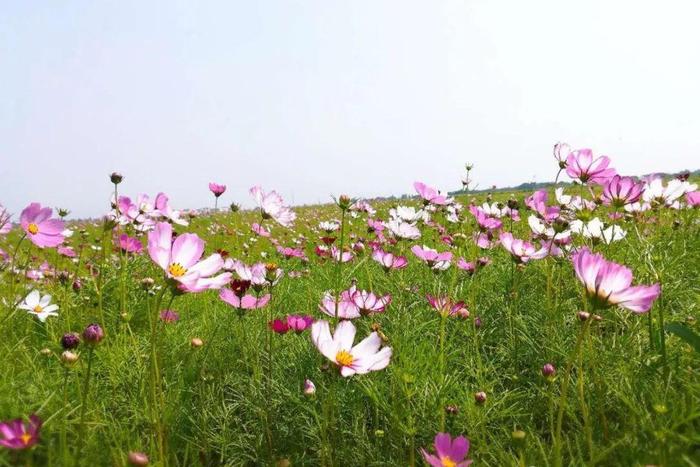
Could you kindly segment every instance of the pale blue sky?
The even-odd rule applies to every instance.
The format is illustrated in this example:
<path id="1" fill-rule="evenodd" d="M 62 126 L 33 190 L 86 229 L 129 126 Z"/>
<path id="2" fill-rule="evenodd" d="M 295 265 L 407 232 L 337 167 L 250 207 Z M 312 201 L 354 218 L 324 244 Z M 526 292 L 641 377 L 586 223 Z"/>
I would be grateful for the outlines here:
<path id="1" fill-rule="evenodd" d="M 16 213 L 30 201 L 71 208 L 76 215 L 99 215 L 106 210 L 110 189 L 107 176 L 113 169 L 124 173 L 123 193 L 167 191 L 175 207 L 201 207 L 213 203 L 206 182 L 213 180 L 229 185 L 221 203 L 235 201 L 250 205 L 247 189 L 254 184 L 276 189 L 294 203 L 327 201 L 330 193 L 368 196 L 407 193 L 416 178 L 444 189 L 457 189 L 464 161 L 476 163 L 475 177 L 482 187 L 552 179 L 556 170 L 550 147 L 559 139 L 609 155 L 620 172 L 632 174 L 700 167 L 700 63 L 699 9 L 694 1 L 413 1 L 409 0 L 295 1 L 27 1 L 3 2 L 0 12 L 0 201 Z"/>

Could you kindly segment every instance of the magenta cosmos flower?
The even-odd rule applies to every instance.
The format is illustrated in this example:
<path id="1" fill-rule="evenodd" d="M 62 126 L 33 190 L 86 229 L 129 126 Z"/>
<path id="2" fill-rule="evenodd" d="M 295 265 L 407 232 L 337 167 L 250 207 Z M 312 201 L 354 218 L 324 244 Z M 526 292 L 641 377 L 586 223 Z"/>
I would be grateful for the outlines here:
<path id="1" fill-rule="evenodd" d="M 288 207 L 284 205 L 284 201 L 280 195 L 274 191 L 265 194 L 260 186 L 254 186 L 249 191 L 259 207 L 264 218 L 272 218 L 281 225 L 285 227 L 290 227 L 296 218 L 296 214 Z"/>
<path id="2" fill-rule="evenodd" d="M 600 156 L 594 159 L 592 150 L 587 148 L 573 151 L 568 156 L 566 160 L 567 167 L 565 172 L 573 179 L 577 179 L 582 183 L 598 184 L 601 185 L 617 174 L 614 168 L 609 168 L 610 159 L 606 156 Z"/>
<path id="3" fill-rule="evenodd" d="M 244 293 L 250 285 L 250 281 L 235 281 L 231 284 L 233 289 L 224 288 L 220 290 L 219 297 L 221 300 L 235 308 L 246 310 L 261 308 L 267 305 L 271 298 L 270 293 L 259 297 L 254 295 L 246 294 Z M 248 285 L 240 286 L 236 284 L 246 284 Z"/>
<path id="4" fill-rule="evenodd" d="M 447 204 L 447 198 L 434 188 L 427 185 L 421 182 L 415 181 L 413 186 L 416 191 L 426 204 L 443 205 Z"/>
<path id="5" fill-rule="evenodd" d="M 49 247 L 55 247 L 63 243 L 64 237 L 62 233 L 64 230 L 64 223 L 58 219 L 51 219 L 52 209 L 47 207 L 42 208 L 40 203 L 32 203 L 20 213 L 20 224 L 30 241 L 40 248 Z"/>
<path id="6" fill-rule="evenodd" d="M 547 248 L 542 248 L 538 250 L 530 243 L 523 240 L 514 238 L 512 234 L 508 232 L 502 232 L 499 237 L 501 244 L 511 255 L 514 260 L 519 263 L 526 263 L 531 259 L 541 259 L 547 256 Z"/>
<path id="7" fill-rule="evenodd" d="M 218 184 L 214 182 L 210 182 L 208 186 L 209 186 L 209 190 L 213 193 L 216 198 L 220 197 L 226 190 L 226 185 Z"/>
<path id="8" fill-rule="evenodd" d="M 631 177 L 622 177 L 618 175 L 614 175 L 605 185 L 602 194 L 602 199 L 606 205 L 612 205 L 616 207 L 621 207 L 625 205 L 634 203 L 640 199 L 644 190 L 644 184 L 635 180 Z"/>
<path id="9" fill-rule="evenodd" d="M 148 251 L 152 260 L 164 270 L 167 278 L 179 282 L 186 291 L 197 292 L 209 289 L 219 289 L 230 281 L 232 274 L 227 272 L 214 276 L 224 267 L 224 259 L 217 253 L 212 255 L 201 261 L 205 244 L 203 240 L 195 234 L 186 233 L 178 235 L 174 242 L 172 238 L 173 234 L 171 225 L 160 221 L 148 235 Z"/>
<path id="10" fill-rule="evenodd" d="M 143 250 L 143 246 L 140 240 L 134 237 L 130 237 L 126 234 L 119 235 L 119 244 L 120 248 L 123 252 L 136 254 L 140 254 Z"/>
<path id="11" fill-rule="evenodd" d="M 12 450 L 24 450 L 36 444 L 39 439 L 39 432 L 42 425 L 42 420 L 34 414 L 30 416 L 27 424 L 21 419 L 17 419 L 0 423 L 0 445 Z"/>
<path id="12" fill-rule="evenodd" d="M 636 313 L 646 313 L 661 293 L 660 284 L 655 284 L 648 286 L 631 286 L 633 275 L 630 269 L 622 265 L 608 261 L 600 254 L 591 253 L 586 247 L 577 252 L 571 257 L 577 277 L 586 288 L 587 295 L 592 302 L 594 306 L 602 308 L 615 305 L 625 308 Z"/>
<path id="13" fill-rule="evenodd" d="M 436 455 L 431 455 L 426 450 L 421 449 L 422 454 L 426 462 L 434 467 L 465 467 L 471 464 L 472 460 L 466 459 L 470 445 L 469 440 L 463 436 L 459 436 L 453 439 L 449 433 L 438 433 L 434 439 L 434 446 Z"/>
<path id="14" fill-rule="evenodd" d="M 442 316 L 459 316 L 465 318 L 469 316 L 469 312 L 464 302 L 462 301 L 454 302 L 449 297 L 443 296 L 435 297 L 427 293 L 426 297 L 431 307 L 437 311 Z"/>
<path id="15" fill-rule="evenodd" d="M 341 321 L 331 337 L 329 322 L 322 320 L 314 323 L 311 328 L 311 337 L 314 344 L 323 355 L 339 367 L 342 376 L 347 377 L 357 374 L 365 374 L 371 371 L 377 371 L 386 368 L 390 362 L 392 351 L 391 347 L 384 347 L 380 349 L 383 340 L 375 331 L 353 347 L 356 330 L 355 326 L 349 321 Z"/>
<path id="16" fill-rule="evenodd" d="M 686 193 L 686 200 L 689 207 L 691 207 L 695 208 L 699 206 L 700 206 L 700 191 L 692 191 L 694 192 L 690 192 Z"/>

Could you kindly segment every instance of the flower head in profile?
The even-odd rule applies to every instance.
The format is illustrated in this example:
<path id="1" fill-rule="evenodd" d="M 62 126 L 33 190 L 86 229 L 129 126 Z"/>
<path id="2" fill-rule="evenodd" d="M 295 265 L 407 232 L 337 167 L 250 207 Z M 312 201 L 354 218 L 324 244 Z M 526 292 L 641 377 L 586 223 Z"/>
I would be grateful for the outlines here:
<path id="1" fill-rule="evenodd" d="M 595 184 L 602 185 L 616 174 L 615 169 L 609 168 L 610 160 L 607 156 L 601 156 L 594 158 L 592 149 L 585 148 L 573 151 L 567 156 L 566 163 L 566 172 L 571 178 L 579 181 L 584 184 Z"/>
<path id="2" fill-rule="evenodd" d="M 398 239 L 409 239 L 414 240 L 420 238 L 420 231 L 414 223 L 406 222 L 400 219 L 395 218 L 385 223 L 385 227 L 392 233 L 392 235 Z"/>
<path id="3" fill-rule="evenodd" d="M 566 169 L 567 166 L 566 161 L 568 156 L 571 152 L 571 148 L 569 144 L 563 142 L 559 142 L 554 145 L 553 154 L 558 163 L 561 170 Z"/>
<path id="4" fill-rule="evenodd" d="M 426 263 L 433 270 L 441 271 L 449 268 L 452 258 L 452 252 L 444 252 L 440 253 L 436 250 L 423 245 L 422 247 L 418 245 L 414 245 L 411 249 L 414 255 Z"/>
<path id="5" fill-rule="evenodd" d="M 12 228 L 11 217 L 10 213 L 6 209 L 5 207 L 0 204 L 0 235 L 4 235 L 11 231 Z"/>
<path id="6" fill-rule="evenodd" d="M 265 194 L 260 186 L 254 186 L 249 191 L 260 209 L 264 218 L 272 218 L 281 225 L 285 227 L 290 227 L 296 218 L 296 215 L 289 207 L 285 206 L 282 198 L 277 192 L 273 191 Z"/>
<path id="7" fill-rule="evenodd" d="M 469 317 L 469 312 L 463 301 L 458 301 L 456 302 L 446 296 L 433 296 L 427 293 L 426 297 L 430 306 L 442 316 L 450 316 Z"/>
<path id="8" fill-rule="evenodd" d="M 224 194 L 226 190 L 226 185 L 219 184 L 214 182 L 210 182 L 208 186 L 209 186 L 209 189 L 214 195 L 217 198 Z"/>
<path id="9" fill-rule="evenodd" d="M 39 432 L 43 422 L 37 415 L 31 414 L 27 423 L 20 418 L 5 422 L 0 423 L 0 446 L 13 450 L 22 450 L 27 449 L 35 445 L 39 439 Z"/>
<path id="10" fill-rule="evenodd" d="M 448 204 L 447 198 L 434 188 L 427 185 L 421 182 L 415 181 L 413 186 L 416 191 L 423 200 L 425 204 L 442 205 Z"/>
<path id="11" fill-rule="evenodd" d="M 59 309 L 58 305 L 51 304 L 51 300 L 52 296 L 48 294 L 42 296 L 38 290 L 32 290 L 26 297 L 23 302 L 18 305 L 18 309 L 22 309 L 35 316 L 43 323 L 50 316 L 58 316 L 57 310 Z"/>
<path id="12" fill-rule="evenodd" d="M 373 251 L 372 255 L 372 259 L 378 262 L 387 272 L 393 269 L 401 269 L 406 267 L 408 263 L 406 257 L 402 256 L 398 256 L 391 253 L 385 251 L 380 248 L 378 248 Z"/>
<path id="13" fill-rule="evenodd" d="M 621 207 L 625 205 L 634 203 L 640 199 L 642 195 L 644 185 L 631 177 L 623 177 L 619 175 L 614 175 L 605 185 L 602 194 L 603 202 L 607 205 L 611 205 L 615 207 Z"/>
<path id="14" fill-rule="evenodd" d="M 391 302 L 391 295 L 387 294 L 382 296 L 381 295 L 377 295 L 370 291 L 360 290 L 356 290 L 351 294 L 350 299 L 362 315 L 366 315 L 374 313 L 382 313 Z"/>
<path id="15" fill-rule="evenodd" d="M 332 337 L 328 321 L 321 320 L 314 323 L 311 328 L 312 342 L 323 355 L 340 368 L 341 375 L 347 377 L 357 374 L 365 374 L 371 371 L 377 371 L 386 368 L 390 362 L 392 351 L 391 347 L 385 347 L 381 348 L 382 340 L 378 333 L 374 332 L 357 344 L 353 346 L 356 330 L 355 326 L 349 321 L 340 321 Z"/>
<path id="16" fill-rule="evenodd" d="M 236 280 L 231 283 L 231 288 L 222 288 L 219 293 L 219 298 L 226 303 L 235 308 L 242 310 L 247 310 L 261 308 L 267 305 L 271 298 L 271 294 L 266 294 L 262 296 L 251 295 L 246 293 L 248 286 L 250 286 L 250 281 Z"/>
<path id="17" fill-rule="evenodd" d="M 692 184 L 685 180 L 677 178 L 668 181 L 665 186 L 662 178 L 657 175 L 653 175 L 645 179 L 645 185 L 642 197 L 644 201 L 653 205 L 668 206 L 672 206 L 685 194 L 693 191 L 697 189 L 697 184 Z"/>
<path id="18" fill-rule="evenodd" d="M 541 259 L 548 255 L 547 248 L 536 249 L 535 246 L 528 242 L 520 239 L 514 238 L 510 232 L 502 232 L 499 237 L 501 244 L 511 255 L 514 260 L 519 263 L 526 263 L 531 259 Z"/>
<path id="19" fill-rule="evenodd" d="M 318 309 L 329 316 L 333 317 L 337 316 L 342 319 L 354 319 L 361 316 L 360 310 L 354 302 L 352 298 L 353 295 L 357 290 L 354 285 L 348 289 L 341 292 L 337 300 L 333 292 L 331 291 L 325 291 Z"/>
<path id="20" fill-rule="evenodd" d="M 131 237 L 126 234 L 121 234 L 118 239 L 120 248 L 123 252 L 128 253 L 139 254 L 143 251 L 143 246 L 140 240 L 134 237 Z"/>
<path id="21" fill-rule="evenodd" d="M 583 248 L 571 256 L 577 278 L 586 288 L 586 294 L 595 307 L 602 308 L 617 305 L 636 313 L 644 313 L 648 311 L 661 292 L 660 284 L 655 284 L 648 286 L 632 286 L 633 273 L 630 269 L 622 265 L 608 261 L 601 255 L 590 252 L 587 248 Z"/>
<path id="22" fill-rule="evenodd" d="M 694 191 L 686 193 L 686 200 L 688 207 L 695 208 L 696 208 L 700 206 L 700 191 Z"/>
<path id="23" fill-rule="evenodd" d="M 204 251 L 204 242 L 198 235 L 187 233 L 181 234 L 173 241 L 172 225 L 160 221 L 148 235 L 148 251 L 152 260 L 163 269 L 167 278 L 179 282 L 185 291 L 197 292 L 209 289 L 219 289 L 228 283 L 231 278 L 231 273 L 226 272 L 215 276 L 224 266 L 224 261 L 220 254 L 213 254 L 200 262 Z"/>
<path id="24" fill-rule="evenodd" d="M 270 237 L 270 233 L 265 227 L 258 223 L 253 223 L 251 226 L 251 230 L 258 235 L 264 237 Z"/>
<path id="25" fill-rule="evenodd" d="M 32 203 L 20 213 L 20 224 L 30 241 L 40 248 L 49 247 L 55 247 L 64 242 L 64 222 L 58 219 L 50 219 L 53 211 L 50 207 L 42 208 L 40 203 Z"/>
<path id="26" fill-rule="evenodd" d="M 469 440 L 463 436 L 459 436 L 453 439 L 449 433 L 438 433 L 434 439 L 434 443 L 435 455 L 429 454 L 425 449 L 421 449 L 424 460 L 433 467 L 467 467 L 473 462 L 465 457 L 467 457 L 470 445 Z"/>

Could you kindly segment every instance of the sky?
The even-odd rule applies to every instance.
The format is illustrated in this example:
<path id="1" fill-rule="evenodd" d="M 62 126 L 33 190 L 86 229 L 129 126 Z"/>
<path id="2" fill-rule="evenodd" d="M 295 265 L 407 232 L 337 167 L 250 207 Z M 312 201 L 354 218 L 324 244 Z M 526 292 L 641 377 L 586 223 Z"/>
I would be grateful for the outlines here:
<path id="1" fill-rule="evenodd" d="M 609 156 L 620 173 L 633 174 L 700 168 L 700 27 L 700 1 L 586 1 L 404 0 L 130 1 L 4 1 L 0 13 L 0 203 L 16 214 L 31 201 L 71 209 L 74 216 L 99 216 L 108 210 L 111 186 L 107 175 L 113 171 L 123 172 L 122 194 L 168 192 L 174 208 L 198 208 L 214 204 L 206 184 L 213 180 L 229 186 L 220 202 L 251 206 L 248 189 L 255 184 L 278 191 L 292 204 L 327 202 L 332 194 L 371 197 L 411 192 L 416 179 L 449 191 L 459 188 L 464 162 L 474 163 L 474 180 L 484 187 L 553 180 L 557 169 L 551 146 L 559 140 Z"/>

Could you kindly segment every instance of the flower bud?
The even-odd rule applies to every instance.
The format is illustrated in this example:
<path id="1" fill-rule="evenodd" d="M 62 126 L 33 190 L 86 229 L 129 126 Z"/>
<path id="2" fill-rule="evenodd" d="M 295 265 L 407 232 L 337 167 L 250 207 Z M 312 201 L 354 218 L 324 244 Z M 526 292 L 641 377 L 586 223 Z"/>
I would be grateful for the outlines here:
<path id="1" fill-rule="evenodd" d="M 160 314 L 160 319 L 165 323 L 173 323 L 178 321 L 180 317 L 178 313 L 172 310 L 163 310 Z"/>
<path id="2" fill-rule="evenodd" d="M 351 200 L 349 196 L 342 194 L 344 195 L 340 195 L 337 201 L 337 203 L 341 210 L 345 211 L 348 210 L 351 204 Z"/>
<path id="3" fill-rule="evenodd" d="M 481 317 L 477 316 L 474 320 L 474 325 L 476 329 L 480 329 L 482 325 L 482 322 Z"/>
<path id="4" fill-rule="evenodd" d="M 69 366 L 74 364 L 79 358 L 78 354 L 75 353 L 69 350 L 65 350 L 61 355 L 61 361 L 65 364 Z"/>
<path id="5" fill-rule="evenodd" d="M 457 415 L 459 411 L 459 408 L 455 405 L 452 404 L 445 406 L 445 411 L 447 415 Z"/>
<path id="6" fill-rule="evenodd" d="M 154 286 L 155 282 L 153 278 L 148 277 L 141 279 L 141 285 L 144 290 L 149 290 Z"/>
<path id="7" fill-rule="evenodd" d="M 512 432 L 512 439 L 515 445 L 521 446 L 525 443 L 526 434 L 524 431 L 520 430 L 516 430 Z"/>
<path id="8" fill-rule="evenodd" d="M 307 396 L 311 396 L 315 394 L 316 390 L 315 384 L 310 380 L 305 378 L 303 390 L 303 394 Z"/>
<path id="9" fill-rule="evenodd" d="M 72 286 L 72 288 L 75 292 L 79 292 L 82 288 L 82 280 L 81 282 L 80 278 L 77 278 L 73 281 Z"/>
<path id="10" fill-rule="evenodd" d="M 98 323 L 93 323 L 88 325 L 83 332 L 83 338 L 87 344 L 94 345 L 99 344 L 104 337 L 104 332 Z"/>
<path id="11" fill-rule="evenodd" d="M 111 183 L 117 185 L 121 183 L 123 179 L 123 175 L 117 172 L 113 172 L 110 176 L 110 179 Z"/>
<path id="12" fill-rule="evenodd" d="M 577 314 L 578 319 L 583 322 L 587 321 L 590 317 L 590 313 L 589 313 L 585 311 L 579 311 Z"/>
<path id="13" fill-rule="evenodd" d="M 42 348 L 40 351 L 40 353 L 44 356 L 49 356 L 52 354 L 52 350 L 48 348 Z"/>
<path id="14" fill-rule="evenodd" d="M 193 348 L 198 348 L 203 346 L 204 345 L 204 341 L 203 343 L 202 339 L 196 337 L 191 339 L 190 343 Z"/>
<path id="15" fill-rule="evenodd" d="M 61 345 L 64 350 L 71 350 L 77 348 L 80 342 L 80 336 L 76 333 L 67 333 L 62 336 L 60 341 Z"/>
<path id="16" fill-rule="evenodd" d="M 474 393 L 475 402 L 480 405 L 482 405 L 486 402 L 487 398 L 487 396 L 485 392 L 481 391 Z"/>
<path id="17" fill-rule="evenodd" d="M 541 371 L 542 375 L 546 378 L 549 379 L 553 378 L 556 373 L 556 369 L 554 365 L 550 363 L 546 363 L 542 368 Z"/>
<path id="18" fill-rule="evenodd" d="M 149 463 L 149 458 L 145 453 L 133 451 L 130 451 L 127 457 L 129 464 L 133 466 L 147 466 Z"/>

